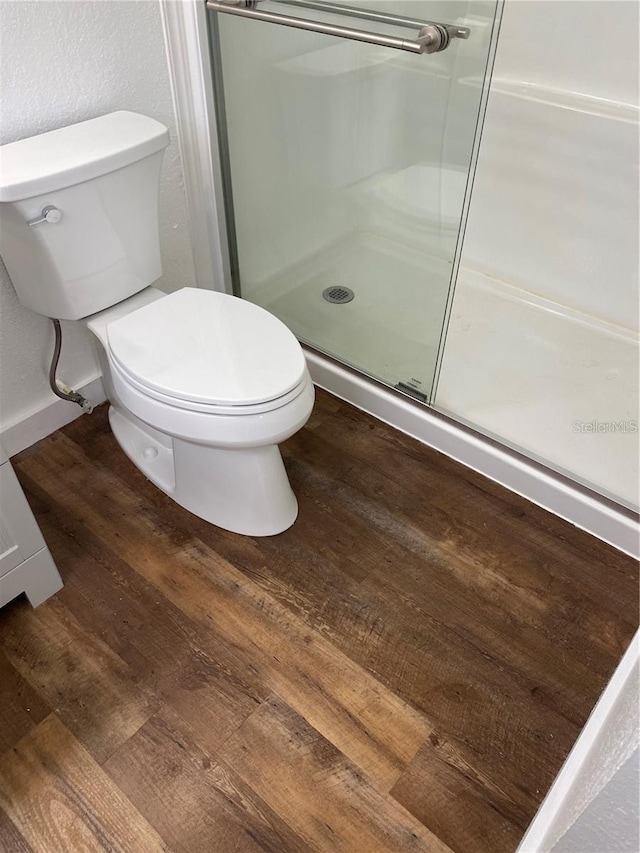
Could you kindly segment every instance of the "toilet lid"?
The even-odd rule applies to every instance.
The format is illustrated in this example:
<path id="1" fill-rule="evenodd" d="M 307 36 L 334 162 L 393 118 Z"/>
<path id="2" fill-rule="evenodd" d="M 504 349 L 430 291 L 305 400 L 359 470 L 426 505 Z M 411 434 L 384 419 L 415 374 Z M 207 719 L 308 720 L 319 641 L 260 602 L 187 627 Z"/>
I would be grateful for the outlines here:
<path id="1" fill-rule="evenodd" d="M 291 390 L 303 380 L 306 367 L 304 355 L 296 338 L 282 322 L 259 306 L 229 295 L 207 290 L 183 288 L 109 324 L 107 330 L 109 352 L 123 372 L 144 386 L 176 399 L 215 405 L 249 405 L 277 399 Z"/>

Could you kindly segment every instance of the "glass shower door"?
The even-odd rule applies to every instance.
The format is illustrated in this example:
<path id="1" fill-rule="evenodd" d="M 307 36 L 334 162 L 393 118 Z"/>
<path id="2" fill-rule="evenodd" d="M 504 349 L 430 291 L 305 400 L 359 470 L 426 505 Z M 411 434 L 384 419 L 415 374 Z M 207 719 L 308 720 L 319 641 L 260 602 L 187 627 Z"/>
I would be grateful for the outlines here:
<path id="1" fill-rule="evenodd" d="M 308 0 L 208 0 L 209 18 L 234 291 L 274 313 L 306 344 L 426 403 L 430 401 L 440 341 L 444 328 L 473 149 L 495 31 L 496 0 L 466 2 L 417 0 L 328 2 Z"/>

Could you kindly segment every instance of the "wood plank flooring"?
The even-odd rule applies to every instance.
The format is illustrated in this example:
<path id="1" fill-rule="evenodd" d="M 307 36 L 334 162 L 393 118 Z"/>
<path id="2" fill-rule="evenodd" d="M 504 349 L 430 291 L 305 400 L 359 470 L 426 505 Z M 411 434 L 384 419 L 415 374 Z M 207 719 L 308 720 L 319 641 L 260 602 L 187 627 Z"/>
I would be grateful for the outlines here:
<path id="1" fill-rule="evenodd" d="M 636 562 L 459 465 L 320 391 L 310 424 L 283 446 L 283 455 L 301 508 L 297 523 L 281 536 L 256 540 L 222 531 L 188 514 L 150 484 L 119 450 L 109 430 L 105 407 L 72 423 L 13 462 L 65 582 L 64 590 L 35 611 L 19 598 L 0 612 L 0 849 L 10 851 L 182 851 L 189 853 L 428 851 L 432 853 L 501 853 L 514 850 L 632 636 L 638 619 L 638 579 Z"/>

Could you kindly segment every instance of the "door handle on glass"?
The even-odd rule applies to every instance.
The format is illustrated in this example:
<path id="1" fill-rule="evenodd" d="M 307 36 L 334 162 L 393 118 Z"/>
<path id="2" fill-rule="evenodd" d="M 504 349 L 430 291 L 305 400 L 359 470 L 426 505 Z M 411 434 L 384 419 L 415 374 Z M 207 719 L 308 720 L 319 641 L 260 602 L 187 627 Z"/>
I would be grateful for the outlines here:
<path id="1" fill-rule="evenodd" d="M 315 2 L 314 0 L 280 0 L 283 4 L 311 8 L 352 17 L 358 17 L 376 21 L 382 21 L 398 26 L 420 27 L 416 37 L 412 39 L 406 39 L 343 26 L 328 24 L 308 19 L 273 13 L 256 8 L 258 0 L 207 0 L 206 4 L 209 9 L 217 12 L 239 16 L 281 25 L 402 50 L 418 54 L 439 52 L 447 48 L 452 38 L 468 38 L 470 32 L 467 28 L 413 20 L 330 3 Z"/>

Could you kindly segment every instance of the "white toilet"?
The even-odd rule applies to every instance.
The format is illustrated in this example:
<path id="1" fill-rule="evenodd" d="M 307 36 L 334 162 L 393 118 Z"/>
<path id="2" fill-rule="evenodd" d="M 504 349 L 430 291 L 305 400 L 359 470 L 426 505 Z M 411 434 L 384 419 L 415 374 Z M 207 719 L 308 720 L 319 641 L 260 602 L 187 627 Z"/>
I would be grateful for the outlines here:
<path id="1" fill-rule="evenodd" d="M 257 536 L 278 534 L 289 527 L 297 517 L 297 506 L 277 445 L 305 425 L 313 406 L 314 392 L 302 349 L 288 328 L 264 309 L 235 297 L 209 290 L 185 288 L 167 295 L 150 286 L 161 274 L 157 212 L 158 178 L 163 151 L 170 140 L 165 126 L 143 115 L 121 111 L 0 147 L 0 251 L 22 305 L 51 318 L 83 321 L 97 338 L 112 430 L 124 452 L 153 483 L 194 514 L 227 530 Z"/>

